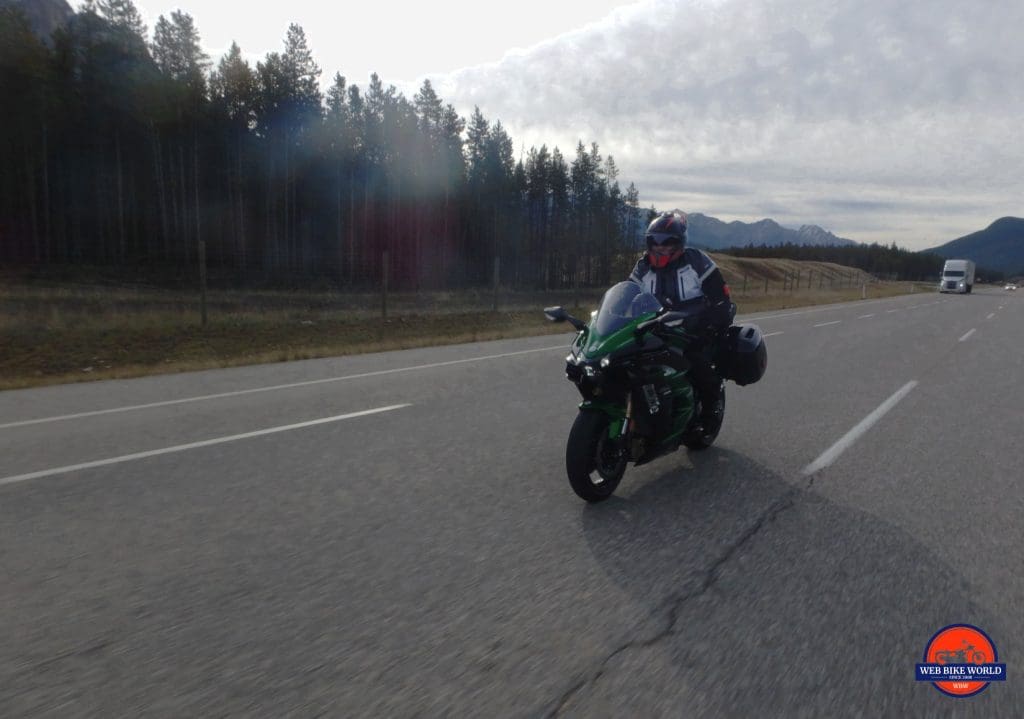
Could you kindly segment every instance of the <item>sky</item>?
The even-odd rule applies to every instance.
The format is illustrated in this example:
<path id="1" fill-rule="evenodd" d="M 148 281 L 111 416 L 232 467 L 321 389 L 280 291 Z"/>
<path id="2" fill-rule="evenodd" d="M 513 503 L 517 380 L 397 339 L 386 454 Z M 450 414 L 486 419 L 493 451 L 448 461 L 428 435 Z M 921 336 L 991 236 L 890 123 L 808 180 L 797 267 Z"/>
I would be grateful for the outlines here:
<path id="1" fill-rule="evenodd" d="M 598 142 L 602 154 L 615 156 L 623 186 L 635 181 L 643 204 L 707 214 L 727 221 L 772 218 L 786 226 L 815 224 L 849 239 L 923 249 L 980 229 L 1004 215 L 1024 216 L 1024 142 L 1024 44 L 1018 40 L 1024 17 L 1024 2 L 979 3 L 956 0 L 664 0 L 484 3 L 464 1 L 327 3 L 303 0 L 254 7 L 252 2 L 197 0 L 180 5 L 195 18 L 207 51 L 216 61 L 235 39 L 252 62 L 280 47 L 289 21 L 303 25 L 326 84 L 336 71 L 363 87 L 372 71 L 410 96 L 428 76 L 442 97 L 467 117 L 477 105 L 488 119 L 502 121 L 520 150 L 535 145 L 559 146 L 570 160 L 578 141 Z M 135 2 L 151 29 L 157 17 L 180 6 L 163 0 Z"/>

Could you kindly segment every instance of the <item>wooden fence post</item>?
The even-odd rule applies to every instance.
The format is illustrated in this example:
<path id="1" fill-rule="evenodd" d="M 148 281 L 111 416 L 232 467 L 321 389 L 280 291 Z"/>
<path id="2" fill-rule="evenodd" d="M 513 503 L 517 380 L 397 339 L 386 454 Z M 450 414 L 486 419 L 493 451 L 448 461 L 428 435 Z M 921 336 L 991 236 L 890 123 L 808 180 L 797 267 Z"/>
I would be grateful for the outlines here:
<path id="1" fill-rule="evenodd" d="M 384 250 L 382 256 L 382 317 L 386 319 L 387 315 L 388 287 L 389 273 L 389 254 L 387 250 Z"/>
<path id="2" fill-rule="evenodd" d="M 494 259 L 493 280 L 493 296 L 492 311 L 496 313 L 498 311 L 500 267 L 500 257 L 496 255 Z"/>
<path id="3" fill-rule="evenodd" d="M 208 318 L 207 309 L 207 274 L 206 251 L 206 244 L 204 240 L 200 240 L 198 244 L 199 256 L 199 266 L 201 289 L 201 326 L 206 327 Z"/>

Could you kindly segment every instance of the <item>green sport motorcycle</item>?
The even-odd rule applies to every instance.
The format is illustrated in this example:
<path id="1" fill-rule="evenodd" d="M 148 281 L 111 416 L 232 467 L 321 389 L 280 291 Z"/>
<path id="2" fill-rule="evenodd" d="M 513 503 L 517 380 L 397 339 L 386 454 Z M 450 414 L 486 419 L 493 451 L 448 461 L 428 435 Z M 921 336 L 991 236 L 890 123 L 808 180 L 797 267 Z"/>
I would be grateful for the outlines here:
<path id="1" fill-rule="evenodd" d="M 666 311 L 657 299 L 635 282 L 620 282 L 607 291 L 588 325 L 557 306 L 543 310 L 552 322 L 568 321 L 578 331 L 567 358 L 566 375 L 577 387 L 583 398 L 566 447 L 566 467 L 570 484 L 578 496 L 591 503 L 605 500 L 614 493 L 630 460 L 637 467 L 684 446 L 697 451 L 710 447 L 719 433 L 725 409 L 724 378 L 744 385 L 761 379 L 768 359 L 760 330 L 752 325 L 732 326 L 711 343 L 711 360 L 723 380 L 714 427 L 700 423 L 701 407 L 687 376 L 690 364 L 683 351 L 696 338 L 683 328 L 695 311 Z"/>

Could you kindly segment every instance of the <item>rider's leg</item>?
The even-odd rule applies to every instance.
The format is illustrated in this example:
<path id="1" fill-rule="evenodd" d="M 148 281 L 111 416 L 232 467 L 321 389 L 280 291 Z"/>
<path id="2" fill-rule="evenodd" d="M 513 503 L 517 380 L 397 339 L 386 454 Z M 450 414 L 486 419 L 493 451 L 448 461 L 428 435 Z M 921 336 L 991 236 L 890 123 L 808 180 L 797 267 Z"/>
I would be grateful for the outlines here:
<path id="1" fill-rule="evenodd" d="M 706 423 L 720 419 L 721 406 L 719 402 L 720 396 L 721 379 L 714 370 L 704 352 L 700 351 L 686 352 L 687 357 L 691 365 L 689 376 L 697 396 L 702 403 L 701 420 Z"/>

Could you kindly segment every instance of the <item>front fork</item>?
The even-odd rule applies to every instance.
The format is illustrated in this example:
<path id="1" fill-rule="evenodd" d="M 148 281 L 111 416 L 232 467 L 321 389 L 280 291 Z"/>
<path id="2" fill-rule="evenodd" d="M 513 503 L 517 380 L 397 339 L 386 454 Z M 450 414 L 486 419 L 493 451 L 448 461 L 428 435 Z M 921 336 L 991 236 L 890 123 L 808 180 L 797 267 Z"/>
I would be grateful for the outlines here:
<path id="1" fill-rule="evenodd" d="M 624 413 L 622 406 L 617 404 L 587 400 L 578 405 L 580 410 L 589 411 L 599 411 L 604 413 L 609 417 L 608 434 L 608 439 L 615 443 L 621 449 L 629 453 L 631 459 L 634 459 L 632 449 L 628 444 L 634 412 L 632 392 L 626 394 L 626 404 Z"/>

